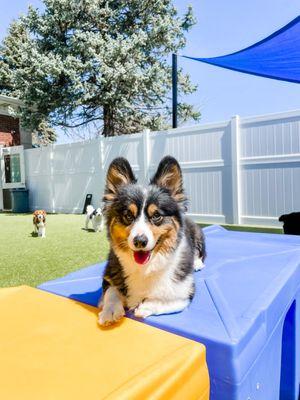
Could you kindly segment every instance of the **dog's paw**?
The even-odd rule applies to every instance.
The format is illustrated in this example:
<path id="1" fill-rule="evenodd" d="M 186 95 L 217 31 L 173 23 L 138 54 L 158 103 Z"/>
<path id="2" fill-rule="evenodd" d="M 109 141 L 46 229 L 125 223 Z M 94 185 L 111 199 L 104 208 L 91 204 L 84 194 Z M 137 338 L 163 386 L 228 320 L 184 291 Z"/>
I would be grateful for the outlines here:
<path id="1" fill-rule="evenodd" d="M 202 270 L 205 266 L 205 265 L 201 259 L 197 258 L 196 260 L 195 258 L 194 265 L 194 271 L 198 271 Z"/>
<path id="2" fill-rule="evenodd" d="M 98 323 L 102 326 L 108 326 L 117 322 L 124 316 L 125 312 L 122 304 L 118 304 L 114 304 L 113 306 L 108 306 L 104 307 L 100 313 L 98 315 Z"/>
<path id="3" fill-rule="evenodd" d="M 140 318 L 144 318 L 149 317 L 149 316 L 154 314 L 156 312 L 146 303 L 141 303 L 134 311 L 134 313 L 135 317 Z"/>

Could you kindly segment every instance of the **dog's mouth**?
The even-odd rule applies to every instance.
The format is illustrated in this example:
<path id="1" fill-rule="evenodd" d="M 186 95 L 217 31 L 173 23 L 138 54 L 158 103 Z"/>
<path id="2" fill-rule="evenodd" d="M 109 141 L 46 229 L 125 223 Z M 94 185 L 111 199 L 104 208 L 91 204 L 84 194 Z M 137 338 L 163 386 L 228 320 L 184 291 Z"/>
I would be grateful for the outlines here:
<path id="1" fill-rule="evenodd" d="M 133 253 L 135 262 L 138 264 L 143 265 L 147 263 L 150 259 L 151 255 L 151 251 L 134 251 Z"/>

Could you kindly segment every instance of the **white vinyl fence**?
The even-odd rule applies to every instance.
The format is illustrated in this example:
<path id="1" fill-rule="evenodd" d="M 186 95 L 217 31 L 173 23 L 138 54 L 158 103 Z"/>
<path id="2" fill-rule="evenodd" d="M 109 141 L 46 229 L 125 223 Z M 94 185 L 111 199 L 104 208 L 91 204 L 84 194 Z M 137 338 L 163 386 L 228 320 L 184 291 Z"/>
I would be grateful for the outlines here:
<path id="1" fill-rule="evenodd" d="M 110 163 L 116 156 L 122 156 L 128 159 L 141 182 L 147 182 L 163 156 L 169 154 L 177 158 L 183 170 L 185 187 L 190 201 L 189 214 L 200 222 L 274 226 L 278 226 L 278 218 L 281 214 L 300 210 L 300 111 L 248 118 L 233 117 L 230 121 L 158 132 L 145 132 L 140 134 L 99 139 L 91 141 L 25 150 L 26 184 L 30 191 L 30 204 L 32 209 L 43 208 L 50 212 L 82 213 L 86 193 L 92 193 L 94 206 L 100 204 L 105 182 L 105 174 Z"/>

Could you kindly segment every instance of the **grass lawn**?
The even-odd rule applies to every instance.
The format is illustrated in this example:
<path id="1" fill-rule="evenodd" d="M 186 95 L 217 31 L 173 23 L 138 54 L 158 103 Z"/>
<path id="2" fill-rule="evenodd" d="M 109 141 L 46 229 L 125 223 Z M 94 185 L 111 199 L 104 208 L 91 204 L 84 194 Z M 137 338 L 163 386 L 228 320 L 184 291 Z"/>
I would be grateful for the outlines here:
<path id="1" fill-rule="evenodd" d="M 33 228 L 31 214 L 20 215 L 0 213 L 0 287 L 16 286 L 23 284 L 34 286 L 51 279 L 63 276 L 70 272 L 106 259 L 108 251 L 108 243 L 104 232 L 100 233 L 90 232 L 83 230 L 85 219 L 84 215 L 47 215 L 47 222 L 46 239 L 31 236 Z M 225 228 L 236 230 L 277 233 L 282 233 L 282 229 L 271 229 L 235 226 L 229 226 Z"/>
<path id="2" fill-rule="evenodd" d="M 32 214 L 21 215 L 0 213 L 0 287 L 17 286 L 23 284 L 35 286 L 45 281 L 59 277 L 82 267 L 102 261 L 106 259 L 108 250 L 108 244 L 105 233 L 93 232 L 82 230 L 85 222 L 85 216 L 81 215 L 47 215 L 46 239 L 42 239 L 37 237 L 32 237 L 31 232 L 33 231 Z"/>

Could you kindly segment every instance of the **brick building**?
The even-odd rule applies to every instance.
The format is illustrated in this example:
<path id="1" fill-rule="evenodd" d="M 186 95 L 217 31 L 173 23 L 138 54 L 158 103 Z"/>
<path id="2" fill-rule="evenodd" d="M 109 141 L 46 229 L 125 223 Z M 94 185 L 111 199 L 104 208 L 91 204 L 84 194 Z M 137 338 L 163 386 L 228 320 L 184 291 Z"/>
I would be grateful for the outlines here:
<path id="1" fill-rule="evenodd" d="M 5 146 L 3 147 L 22 145 L 26 148 L 32 147 L 32 137 L 31 133 L 22 128 L 19 118 L 15 118 L 11 116 L 9 112 L 9 108 L 17 110 L 22 103 L 17 99 L 2 95 L 0 95 L 0 147 Z"/>
<path id="2" fill-rule="evenodd" d="M 13 146 L 20 145 L 20 139 L 19 120 L 18 118 L 14 118 L 10 116 L 2 115 L 0 115 L 0 145 L 7 146 Z"/>
<path id="3" fill-rule="evenodd" d="M 10 189 L 24 187 L 25 185 L 25 177 L 23 157 L 23 148 L 13 147 L 22 145 L 25 149 L 32 147 L 32 134 L 23 128 L 19 118 L 11 116 L 11 110 L 13 110 L 17 113 L 19 106 L 23 103 L 19 100 L 8 96 L 0 95 L 0 150 L 0 173 L 0 210 L 11 210 L 11 200 Z"/>

